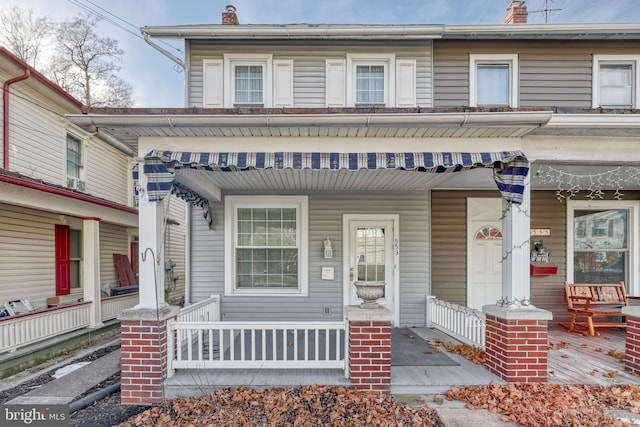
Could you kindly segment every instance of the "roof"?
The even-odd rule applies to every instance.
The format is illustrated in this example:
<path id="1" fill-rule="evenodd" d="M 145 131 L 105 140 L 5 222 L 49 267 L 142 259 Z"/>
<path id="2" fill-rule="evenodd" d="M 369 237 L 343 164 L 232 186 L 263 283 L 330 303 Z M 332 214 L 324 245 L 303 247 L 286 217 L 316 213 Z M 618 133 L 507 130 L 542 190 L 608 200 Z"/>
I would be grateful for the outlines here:
<path id="1" fill-rule="evenodd" d="M 396 25 L 374 25 L 370 24 L 354 25 L 304 24 L 263 25 L 249 24 L 231 25 L 213 24 L 166 26 L 146 26 L 141 28 L 142 33 L 151 37 L 169 39 L 235 39 L 246 40 L 277 39 L 294 40 L 298 39 L 311 40 L 330 40 L 335 39 L 358 40 L 383 40 L 387 39 L 402 40 L 463 39 L 473 38 L 490 39 L 514 38 L 519 39 L 577 39 L 581 40 L 640 39 L 640 23 L 590 23 L 586 24 L 546 24 L 452 25 L 430 24 Z"/>
<path id="2" fill-rule="evenodd" d="M 83 104 L 59 86 L 50 80 L 31 66 L 4 47 L 0 47 L 0 55 L 16 66 L 24 71 L 29 70 L 31 77 L 36 79 L 47 87 L 79 108 L 83 106 Z"/>

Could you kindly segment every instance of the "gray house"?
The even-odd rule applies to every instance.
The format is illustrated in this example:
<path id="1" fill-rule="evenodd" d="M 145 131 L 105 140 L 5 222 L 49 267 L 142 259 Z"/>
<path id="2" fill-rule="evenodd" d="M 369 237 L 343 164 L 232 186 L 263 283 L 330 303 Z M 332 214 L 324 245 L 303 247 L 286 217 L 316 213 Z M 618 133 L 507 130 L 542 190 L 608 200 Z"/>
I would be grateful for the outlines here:
<path id="1" fill-rule="evenodd" d="M 100 129 L 136 149 L 144 164 L 140 179 L 140 249 L 154 251 L 162 245 L 163 197 L 172 193 L 193 203 L 188 215 L 186 269 L 188 301 L 196 302 L 218 294 L 221 321 L 343 321 L 344 307 L 359 303 L 353 281 L 378 281 L 386 284 L 381 304 L 391 311 L 393 325 L 426 325 L 426 296 L 480 310 L 485 306 L 533 306 L 551 312 L 555 321 L 566 317 L 563 280 L 626 281 L 629 293 L 640 294 L 640 157 L 638 103 L 640 24 L 384 25 L 240 25 L 232 7 L 223 14 L 223 24 L 142 28 L 146 39 L 184 39 L 186 55 L 184 61 L 186 92 L 185 108 L 166 110 L 93 110 L 69 118 L 80 127 Z M 614 225 L 600 224 L 597 233 L 614 233 L 607 247 L 587 248 L 580 242 L 580 224 L 594 217 L 611 222 L 608 212 L 616 212 Z M 156 307 L 156 273 L 148 257 L 141 260 L 140 308 Z M 550 255 L 545 265 L 531 261 L 532 242 L 542 240 Z M 594 255 L 601 263 L 583 262 Z M 522 11 L 519 1 L 509 11 Z"/>

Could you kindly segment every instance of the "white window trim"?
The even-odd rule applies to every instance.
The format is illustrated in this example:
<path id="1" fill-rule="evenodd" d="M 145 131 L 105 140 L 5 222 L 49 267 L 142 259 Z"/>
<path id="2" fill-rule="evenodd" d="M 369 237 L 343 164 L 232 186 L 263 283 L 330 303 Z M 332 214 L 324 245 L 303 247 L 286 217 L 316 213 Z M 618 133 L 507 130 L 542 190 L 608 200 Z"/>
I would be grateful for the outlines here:
<path id="1" fill-rule="evenodd" d="M 634 70 L 633 81 L 632 108 L 637 108 L 640 97 L 640 55 L 593 55 L 592 88 L 593 93 L 592 102 L 592 108 L 600 108 L 600 63 L 627 63 L 632 65 Z"/>
<path id="2" fill-rule="evenodd" d="M 263 67 L 263 104 L 264 108 L 269 108 L 273 106 L 273 55 L 269 54 L 224 54 L 224 68 L 223 72 L 224 84 L 224 108 L 232 108 L 236 105 L 235 98 L 235 78 L 234 67 L 238 65 L 259 65 Z"/>
<path id="3" fill-rule="evenodd" d="M 306 297 L 309 293 L 308 260 L 308 196 L 226 196 L 224 200 L 225 208 L 225 296 L 297 296 Z M 235 247 L 234 243 L 236 230 L 235 212 L 237 206 L 256 207 L 296 207 L 298 211 L 298 228 L 299 248 L 298 267 L 299 289 L 236 289 L 235 284 L 236 269 L 235 260 Z"/>
<path id="4" fill-rule="evenodd" d="M 640 240 L 637 236 L 639 232 L 638 227 L 640 223 L 640 201 L 623 200 L 619 201 L 589 201 L 569 200 L 567 203 L 567 222 L 566 273 L 568 282 L 573 284 L 574 278 L 574 260 L 573 256 L 574 246 L 574 210 L 591 209 L 603 210 L 612 209 L 624 209 L 629 211 L 628 227 L 629 239 L 629 283 L 625 283 L 629 288 L 632 295 L 640 295 L 640 275 L 638 267 L 640 263 Z"/>
<path id="5" fill-rule="evenodd" d="M 510 68 L 510 94 L 509 107 L 518 108 L 519 101 L 518 97 L 519 81 L 519 67 L 517 54 L 469 54 L 469 106 L 473 107 L 477 107 L 477 65 L 485 63 L 507 64 Z"/>
<path id="6" fill-rule="evenodd" d="M 396 81 L 395 72 L 395 54 L 364 54 L 347 54 L 346 59 L 346 103 L 348 107 L 355 107 L 356 103 L 356 67 L 359 65 L 381 65 L 385 66 L 384 101 L 384 107 L 395 107 L 396 103 L 395 94 L 395 85 Z"/>

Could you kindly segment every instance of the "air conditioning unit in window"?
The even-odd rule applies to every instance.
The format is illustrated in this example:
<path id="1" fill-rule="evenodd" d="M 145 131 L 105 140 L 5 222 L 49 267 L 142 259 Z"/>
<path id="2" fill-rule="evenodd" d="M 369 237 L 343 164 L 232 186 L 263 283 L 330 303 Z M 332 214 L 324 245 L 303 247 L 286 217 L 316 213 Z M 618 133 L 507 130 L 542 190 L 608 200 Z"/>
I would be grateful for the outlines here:
<path id="1" fill-rule="evenodd" d="M 68 178 L 67 188 L 75 190 L 82 192 L 86 192 L 86 182 L 77 178 Z"/>

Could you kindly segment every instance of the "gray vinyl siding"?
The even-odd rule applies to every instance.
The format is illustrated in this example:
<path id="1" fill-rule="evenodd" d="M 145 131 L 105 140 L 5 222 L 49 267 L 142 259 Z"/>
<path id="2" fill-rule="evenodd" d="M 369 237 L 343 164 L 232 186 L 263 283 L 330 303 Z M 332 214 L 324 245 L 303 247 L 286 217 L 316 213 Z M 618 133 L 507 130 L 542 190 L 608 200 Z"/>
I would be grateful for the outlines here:
<path id="1" fill-rule="evenodd" d="M 100 284 L 103 285 L 108 282 L 113 288 L 118 285 L 114 263 L 113 254 L 121 254 L 129 256 L 129 237 L 127 232 L 127 228 L 107 223 L 100 223 Z"/>
<path id="2" fill-rule="evenodd" d="M 492 191 L 432 191 L 432 284 L 433 294 L 440 299 L 460 304 L 466 305 L 466 278 L 467 270 L 466 259 L 466 197 L 496 197 L 497 193 Z M 533 191 L 531 199 L 531 223 L 533 228 L 551 228 L 551 236 L 542 238 L 545 246 L 551 253 L 551 263 L 558 267 L 557 275 L 534 276 L 530 277 L 532 303 L 539 308 L 552 311 L 554 323 L 565 322 L 569 319 L 563 285 L 566 276 L 566 236 L 567 232 L 566 215 L 566 204 L 557 200 L 555 191 Z M 628 191 L 625 195 L 625 200 L 639 200 L 640 192 Z M 585 200 L 584 193 L 577 193 L 575 200 Z M 612 200 L 612 192 L 605 192 L 604 199 Z"/>
<path id="3" fill-rule="evenodd" d="M 166 275 L 165 279 L 166 287 L 169 291 L 167 298 L 169 303 L 180 305 L 183 303 L 185 288 L 185 233 L 186 229 L 185 220 L 185 202 L 175 196 L 171 195 L 168 216 L 178 224 L 168 224 L 165 229 L 165 238 L 164 242 L 165 248 L 165 261 L 170 259 L 175 263 L 174 270 L 178 276 L 178 280 L 172 280 Z M 202 215 L 202 210 L 196 207 L 192 209 Z"/>
<path id="4" fill-rule="evenodd" d="M 448 41 L 440 40 L 434 42 L 434 107 L 465 106 L 469 104 L 469 54 L 518 54 L 519 62 L 519 107 L 556 107 L 591 108 L 592 98 L 592 55 L 597 54 L 638 54 L 637 42 L 575 41 L 537 41 L 533 40 L 519 41 Z"/>
<path id="5" fill-rule="evenodd" d="M 425 297 L 429 292 L 429 195 L 425 192 L 388 192 L 330 193 L 321 192 L 309 194 L 309 297 L 276 297 L 222 296 L 223 319 L 228 320 L 343 320 L 342 251 L 342 228 L 343 214 L 363 214 L 370 213 L 399 215 L 400 279 L 400 323 L 404 325 L 425 325 Z M 192 265 L 192 301 L 197 302 L 212 294 L 224 294 L 224 210 L 221 203 L 213 206 L 213 230 L 208 229 L 199 210 L 192 209 L 191 261 Z M 324 259 L 322 255 L 323 241 L 326 237 L 333 241 L 333 259 Z M 321 266 L 333 266 L 336 278 L 332 281 L 320 280 Z M 323 307 L 329 307 L 330 316 L 323 316 Z"/>
<path id="6" fill-rule="evenodd" d="M 330 58 L 345 58 L 347 53 L 396 53 L 396 59 L 416 59 L 416 99 L 417 105 L 428 107 L 433 106 L 432 85 L 432 47 L 429 42 L 416 46 L 378 46 L 374 45 L 360 46 L 350 46 L 338 43 L 331 46 L 307 46 L 279 44 L 259 46 L 236 45 L 222 46 L 203 41 L 190 41 L 189 46 L 189 69 L 187 78 L 188 90 L 188 107 L 202 107 L 203 79 L 203 59 L 221 59 L 224 53 L 273 53 L 273 60 L 286 59 L 293 60 L 294 68 L 294 107 L 303 108 L 325 108 L 325 59 Z"/>

